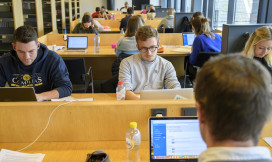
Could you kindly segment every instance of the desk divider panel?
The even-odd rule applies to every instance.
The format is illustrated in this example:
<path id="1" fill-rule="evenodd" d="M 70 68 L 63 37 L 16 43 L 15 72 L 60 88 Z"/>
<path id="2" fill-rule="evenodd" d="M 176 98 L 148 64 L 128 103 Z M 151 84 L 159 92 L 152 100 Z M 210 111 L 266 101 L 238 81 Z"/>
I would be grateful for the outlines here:
<path id="1" fill-rule="evenodd" d="M 74 102 L 60 107 L 53 115 L 49 126 L 39 140 L 39 142 L 44 141 L 53 142 L 93 141 L 101 140 L 120 141 L 124 140 L 126 132 L 129 126 L 129 122 L 134 121 L 138 122 L 138 127 L 141 132 L 143 141 L 148 141 L 148 119 L 151 115 L 151 108 L 162 107 L 167 108 L 167 116 L 181 116 L 181 107 L 194 107 L 194 100 L 176 101 L 172 100 L 160 101 L 131 101 L 101 100 L 103 101 L 83 102 Z M 64 102 L 9 102 L 0 105 L 0 128 L 0 142 L 32 142 L 40 133 L 44 128 L 53 109 Z"/>

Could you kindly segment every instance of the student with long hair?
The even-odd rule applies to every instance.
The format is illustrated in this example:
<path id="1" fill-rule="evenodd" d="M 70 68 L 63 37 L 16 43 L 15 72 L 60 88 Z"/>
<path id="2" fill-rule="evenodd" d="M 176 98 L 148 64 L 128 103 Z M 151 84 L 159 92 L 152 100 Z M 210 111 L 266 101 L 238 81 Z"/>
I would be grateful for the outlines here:
<path id="1" fill-rule="evenodd" d="M 144 21 L 142 17 L 140 15 L 137 15 L 130 17 L 127 24 L 127 29 L 125 35 L 120 38 L 117 44 L 117 46 L 115 50 L 116 52 L 116 56 L 118 57 L 120 53 L 131 55 L 134 54 L 139 53 L 139 51 L 137 47 L 136 46 L 136 40 L 135 36 L 138 29 L 144 25 Z"/>
<path id="2" fill-rule="evenodd" d="M 195 17 L 191 22 L 192 26 L 192 28 L 196 36 L 195 40 L 194 40 L 192 48 L 192 52 L 190 55 L 189 60 L 190 64 L 194 65 L 196 62 L 197 54 L 198 56 L 199 52 L 221 52 L 221 46 L 222 38 L 219 34 L 213 33 L 211 32 L 208 18 L 201 16 L 197 16 L 199 17 Z"/>
<path id="3" fill-rule="evenodd" d="M 241 53 L 244 55 L 248 57 L 253 58 L 257 60 L 263 64 L 269 71 L 272 76 L 272 73 L 272 30 L 272 26 L 264 26 L 255 30 L 251 36 L 250 37 L 246 44 L 243 52 Z"/>

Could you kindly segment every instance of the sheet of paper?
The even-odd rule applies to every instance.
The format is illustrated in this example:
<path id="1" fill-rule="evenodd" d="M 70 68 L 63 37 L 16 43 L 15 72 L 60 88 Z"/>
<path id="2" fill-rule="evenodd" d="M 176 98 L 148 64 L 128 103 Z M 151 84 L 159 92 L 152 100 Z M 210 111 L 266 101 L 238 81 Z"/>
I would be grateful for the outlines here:
<path id="1" fill-rule="evenodd" d="M 271 148 L 272 146 L 272 137 L 265 137 L 262 139 L 264 139 L 266 143 L 270 145 Z"/>
<path id="2" fill-rule="evenodd" d="M 171 51 L 176 52 L 181 52 L 190 53 L 191 52 L 191 48 L 186 48 L 182 47 L 184 48 L 176 48 Z"/>
<path id="3" fill-rule="evenodd" d="M 81 98 L 77 99 L 71 96 L 67 96 L 69 97 L 66 97 L 58 99 L 52 99 L 50 100 L 56 102 L 63 101 L 93 101 L 93 98 Z"/>
<path id="4" fill-rule="evenodd" d="M 0 153 L 0 162 L 11 162 L 15 161 L 24 162 L 42 162 L 42 161 L 44 158 L 45 154 L 38 153 L 36 154 L 21 153 L 21 152 L 14 151 L 3 149 L 2 149 Z"/>
<path id="5" fill-rule="evenodd" d="M 181 46 L 179 45 L 162 45 L 162 47 L 167 48 L 179 48 Z"/>

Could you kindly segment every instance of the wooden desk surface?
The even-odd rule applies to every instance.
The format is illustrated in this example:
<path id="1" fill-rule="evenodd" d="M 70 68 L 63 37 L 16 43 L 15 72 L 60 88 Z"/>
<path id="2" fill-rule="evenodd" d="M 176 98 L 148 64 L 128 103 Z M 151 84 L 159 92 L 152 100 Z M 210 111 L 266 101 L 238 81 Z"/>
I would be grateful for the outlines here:
<path id="1" fill-rule="evenodd" d="M 22 152 L 27 153 L 41 153 L 46 154 L 43 162 L 48 162 L 63 161 L 68 162 L 85 161 L 88 153 L 91 153 L 97 150 L 102 150 L 106 152 L 109 156 L 111 161 L 116 162 L 126 162 L 126 146 L 125 141 L 94 141 L 92 142 L 37 142 Z M 149 161 L 149 141 L 141 141 L 140 152 L 142 162 L 146 162 Z M 18 150 L 24 147 L 30 143 L 0 143 L 0 148 L 11 150 Z M 258 145 L 267 147 L 272 153 L 272 148 L 263 140 L 261 138 Z"/>
<path id="2" fill-rule="evenodd" d="M 116 58 L 116 55 L 114 49 L 110 46 L 101 46 L 100 49 L 100 53 L 95 53 L 94 50 L 94 46 L 88 46 L 88 48 L 86 52 L 71 51 L 67 51 L 63 50 L 56 51 L 60 56 L 65 57 L 112 57 Z M 162 53 L 158 53 L 159 56 L 165 56 L 163 57 L 172 56 L 189 56 L 189 55 L 191 51 L 191 47 L 187 47 L 183 46 L 184 52 L 177 52 L 171 51 L 175 48 L 165 48 L 164 52 Z"/>

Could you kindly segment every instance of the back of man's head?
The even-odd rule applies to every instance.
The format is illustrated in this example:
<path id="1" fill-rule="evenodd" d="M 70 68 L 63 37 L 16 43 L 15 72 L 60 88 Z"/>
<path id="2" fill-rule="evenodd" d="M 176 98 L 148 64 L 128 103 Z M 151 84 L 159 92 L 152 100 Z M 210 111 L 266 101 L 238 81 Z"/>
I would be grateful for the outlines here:
<path id="1" fill-rule="evenodd" d="M 259 136 L 264 124 L 269 118 L 271 113 L 270 92 L 271 77 L 267 70 L 258 62 L 252 59 L 244 57 L 240 55 L 230 55 L 228 56 L 219 56 L 209 61 L 201 68 L 197 74 L 195 88 L 195 97 L 200 106 L 200 110 L 208 126 L 209 132 L 215 141 L 221 142 L 226 140 L 243 141 L 252 140 L 256 146 Z"/>
<path id="2" fill-rule="evenodd" d="M 138 29 L 136 35 L 136 41 L 138 42 L 139 40 L 144 41 L 145 41 L 150 38 L 155 37 L 157 40 L 158 43 L 159 39 L 159 35 L 156 29 L 155 29 L 149 25 L 145 25 L 147 26 L 144 26 Z"/>
<path id="3" fill-rule="evenodd" d="M 130 6 L 127 10 L 127 14 L 131 14 L 129 15 L 133 14 L 133 8 L 131 7 Z"/>
<path id="4" fill-rule="evenodd" d="M 28 43 L 32 41 L 33 41 L 37 42 L 38 40 L 37 34 L 34 28 L 30 26 L 26 26 L 28 25 L 24 26 L 21 26 L 17 28 L 14 32 L 13 37 L 13 43 L 19 42 L 24 43 Z"/>

